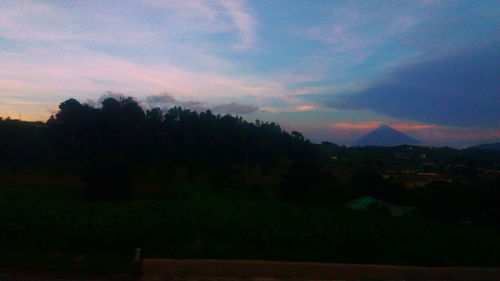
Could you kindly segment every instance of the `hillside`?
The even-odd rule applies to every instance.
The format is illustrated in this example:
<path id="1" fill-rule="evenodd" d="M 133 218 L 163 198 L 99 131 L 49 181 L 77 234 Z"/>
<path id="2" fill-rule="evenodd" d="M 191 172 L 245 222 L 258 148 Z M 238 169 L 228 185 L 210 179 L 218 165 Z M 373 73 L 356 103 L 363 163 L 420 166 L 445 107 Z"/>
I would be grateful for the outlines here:
<path id="1" fill-rule="evenodd" d="M 473 150 L 487 150 L 496 151 L 500 152 L 500 142 L 496 142 L 498 143 L 483 144 L 470 147 L 469 147 L 466 149 Z"/>

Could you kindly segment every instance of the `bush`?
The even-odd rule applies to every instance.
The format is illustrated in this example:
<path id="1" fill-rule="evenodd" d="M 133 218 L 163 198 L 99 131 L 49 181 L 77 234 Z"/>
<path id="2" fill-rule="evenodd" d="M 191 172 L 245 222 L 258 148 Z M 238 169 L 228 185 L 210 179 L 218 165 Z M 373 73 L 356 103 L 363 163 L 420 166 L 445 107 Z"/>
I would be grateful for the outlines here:
<path id="1" fill-rule="evenodd" d="M 136 196 L 132 182 L 132 170 L 126 162 L 118 158 L 100 158 L 90 162 L 84 170 L 85 196 L 88 200 L 104 200 L 108 201 L 131 200 Z"/>
<path id="2" fill-rule="evenodd" d="M 321 168 L 321 167 L 317 161 L 298 160 L 292 164 L 285 175 L 281 184 L 280 191 L 281 195 L 285 200 L 308 203 L 327 204 L 336 204 L 345 200 L 347 196 L 345 191 L 340 185 L 333 175 Z"/>
<path id="3" fill-rule="evenodd" d="M 369 212 L 380 215 L 391 216 L 392 216 L 392 213 L 390 209 L 386 206 L 382 204 L 374 202 L 372 202 L 367 206 L 366 211 Z"/>
<path id="4" fill-rule="evenodd" d="M 368 196 L 373 197 L 379 199 L 386 199 L 380 195 L 384 194 L 385 187 L 385 183 L 381 175 L 371 169 L 366 168 L 362 168 L 355 171 L 351 178 L 351 190 L 355 196 L 359 197 Z"/>
<path id="5" fill-rule="evenodd" d="M 242 179 L 237 175 L 238 171 L 228 167 L 221 167 L 216 170 L 213 170 L 210 175 L 211 185 L 217 188 L 236 189 L 244 183 Z"/>
<path id="6" fill-rule="evenodd" d="M 252 194 L 258 196 L 262 195 L 263 191 L 263 187 L 262 184 L 258 183 L 254 183 L 248 187 L 248 191 Z"/>

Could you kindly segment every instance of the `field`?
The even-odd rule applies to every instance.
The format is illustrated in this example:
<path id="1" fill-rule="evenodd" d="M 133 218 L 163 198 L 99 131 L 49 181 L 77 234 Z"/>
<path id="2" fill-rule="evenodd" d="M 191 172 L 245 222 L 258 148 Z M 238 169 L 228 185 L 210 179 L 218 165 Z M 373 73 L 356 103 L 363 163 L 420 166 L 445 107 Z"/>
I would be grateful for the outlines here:
<path id="1" fill-rule="evenodd" d="M 189 183 L 181 181 L 160 184 L 153 181 L 138 184 L 138 199 L 128 202 L 88 202 L 83 199 L 81 182 L 76 178 L 54 180 L 31 175 L 1 182 L 0 194 L 0 267 L 38 268 L 90 272 L 127 272 L 131 270 L 131 261 L 136 248 L 142 248 L 145 257 L 152 258 L 245 259 L 376 264 L 448 266 L 500 266 L 500 243 L 497 229 L 435 222 L 414 217 L 397 218 L 350 211 L 331 206 L 316 206 L 278 201 L 272 186 L 265 186 L 262 195 L 251 194 L 246 188 L 217 188 L 203 181 Z"/>

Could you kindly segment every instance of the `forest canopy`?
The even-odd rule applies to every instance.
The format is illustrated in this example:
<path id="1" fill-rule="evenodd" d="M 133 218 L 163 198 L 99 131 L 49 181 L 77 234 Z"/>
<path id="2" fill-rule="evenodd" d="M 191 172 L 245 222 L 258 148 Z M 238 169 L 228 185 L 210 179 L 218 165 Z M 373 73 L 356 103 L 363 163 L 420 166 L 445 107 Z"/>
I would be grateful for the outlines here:
<path id="1" fill-rule="evenodd" d="M 256 120 L 254 124 L 236 116 L 215 114 L 210 111 L 198 112 L 178 107 L 163 110 L 159 108 L 145 110 L 132 98 L 114 98 L 110 97 L 102 101 L 102 105 L 98 107 L 82 104 L 75 99 L 69 99 L 61 103 L 58 112 L 47 121 L 47 127 L 49 138 L 59 156 L 72 157 L 88 157 L 117 156 L 136 161 L 160 161 L 164 160 L 182 162 L 195 160 L 217 165 L 221 164 L 240 163 L 256 164 L 271 161 L 284 156 L 296 158 L 311 157 L 314 152 L 313 146 L 298 132 L 287 133 L 278 124 Z"/>

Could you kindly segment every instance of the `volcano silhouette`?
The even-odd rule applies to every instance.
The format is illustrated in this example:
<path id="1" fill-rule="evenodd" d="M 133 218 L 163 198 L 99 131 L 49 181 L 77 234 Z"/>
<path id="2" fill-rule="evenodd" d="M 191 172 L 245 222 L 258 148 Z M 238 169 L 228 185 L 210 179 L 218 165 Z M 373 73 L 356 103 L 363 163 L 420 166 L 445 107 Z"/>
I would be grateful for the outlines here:
<path id="1" fill-rule="evenodd" d="M 413 138 L 386 125 L 383 125 L 378 128 L 368 133 L 364 136 L 360 138 L 356 141 L 355 146 L 385 146 L 410 145 L 416 145 L 422 143 L 418 140 Z"/>

